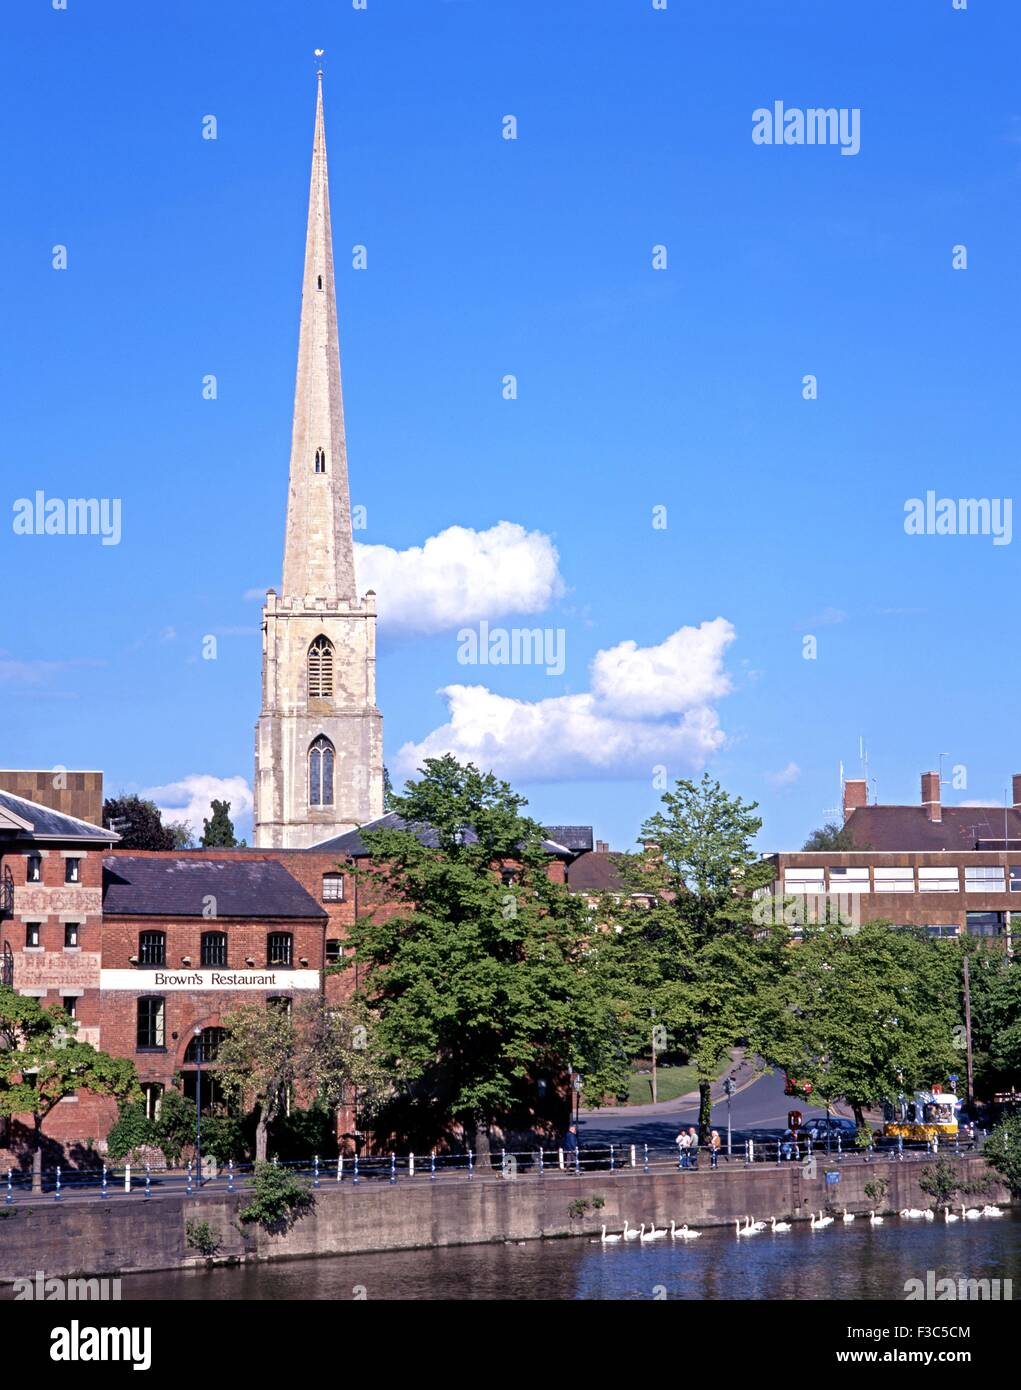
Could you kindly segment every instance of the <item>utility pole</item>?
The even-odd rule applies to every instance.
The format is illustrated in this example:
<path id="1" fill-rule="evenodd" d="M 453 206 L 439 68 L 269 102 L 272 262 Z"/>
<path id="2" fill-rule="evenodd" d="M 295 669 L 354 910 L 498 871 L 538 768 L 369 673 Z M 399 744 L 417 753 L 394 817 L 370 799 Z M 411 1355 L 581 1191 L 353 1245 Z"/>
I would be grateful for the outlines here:
<path id="1" fill-rule="evenodd" d="M 973 1065 L 970 986 L 969 956 L 965 954 L 963 960 L 963 974 L 966 1044 L 967 1080 L 967 1100 L 970 1116 L 973 1099 Z"/>

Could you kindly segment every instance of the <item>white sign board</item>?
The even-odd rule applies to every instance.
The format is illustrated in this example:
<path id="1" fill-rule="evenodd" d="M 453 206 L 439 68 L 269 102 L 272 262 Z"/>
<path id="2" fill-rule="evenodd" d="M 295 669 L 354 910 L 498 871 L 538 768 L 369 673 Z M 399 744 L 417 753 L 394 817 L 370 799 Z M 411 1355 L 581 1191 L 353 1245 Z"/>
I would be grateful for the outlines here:
<path id="1" fill-rule="evenodd" d="M 217 969 L 147 969 L 143 970 L 105 969 L 100 970 L 100 989 L 105 990 L 128 990 L 139 993 L 161 993 L 177 991 L 235 991 L 282 992 L 296 990 L 311 990 L 320 988 L 320 973 L 314 970 L 265 969 L 233 970 L 224 967 Z"/>

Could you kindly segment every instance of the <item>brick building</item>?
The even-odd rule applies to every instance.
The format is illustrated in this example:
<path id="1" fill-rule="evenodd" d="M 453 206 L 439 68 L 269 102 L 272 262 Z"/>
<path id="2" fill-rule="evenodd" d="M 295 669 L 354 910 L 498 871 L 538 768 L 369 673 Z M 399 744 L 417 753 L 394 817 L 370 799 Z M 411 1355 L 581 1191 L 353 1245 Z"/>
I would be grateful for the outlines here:
<path id="1" fill-rule="evenodd" d="M 289 1008 L 301 994 L 323 992 L 326 912 L 279 862 L 258 858 L 119 853 L 105 859 L 101 988 L 101 1038 L 105 1051 L 134 1059 L 151 1114 L 178 1077 L 185 1096 L 195 1098 L 197 1063 L 210 1066 L 202 1104 L 215 1100 L 215 1060 L 225 1015 L 242 1004 L 255 1003 Z"/>
<path id="2" fill-rule="evenodd" d="M 66 806 L 91 807 L 96 797 L 86 782 L 99 774 L 51 773 L 0 773 L 0 981 L 46 1005 L 59 1004 L 77 1022 L 79 1039 L 99 1046 L 103 855 L 119 837 L 64 810 Z M 107 1132 L 109 1103 L 84 1094 L 62 1101 L 47 1118 L 44 1134 L 58 1142 Z M 6 783 L 47 796 L 47 805 L 5 789 Z M 99 780 L 99 808 L 103 799 Z"/>
<path id="3" fill-rule="evenodd" d="M 915 805 L 867 805 L 865 781 L 848 780 L 844 790 L 844 825 L 856 848 L 848 850 L 780 853 L 769 856 L 777 869 L 777 891 L 814 898 L 822 895 L 851 904 L 859 921 L 886 919 L 897 925 L 922 927 L 932 936 L 972 935 L 1009 941 L 1019 926 L 1010 927 L 1013 913 L 1021 923 L 1021 773 L 1013 776 L 1012 807 L 943 807 L 938 772 L 922 773 L 920 801 Z"/>

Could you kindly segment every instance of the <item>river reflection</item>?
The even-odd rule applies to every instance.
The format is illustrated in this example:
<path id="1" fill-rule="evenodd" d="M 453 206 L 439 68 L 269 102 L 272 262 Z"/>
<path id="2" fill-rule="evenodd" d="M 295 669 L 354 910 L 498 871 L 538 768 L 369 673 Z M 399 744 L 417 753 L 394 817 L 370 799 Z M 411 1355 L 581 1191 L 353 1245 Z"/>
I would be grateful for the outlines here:
<path id="1" fill-rule="evenodd" d="M 126 1277 L 122 1281 L 123 1299 L 332 1300 L 634 1300 L 659 1298 L 693 1300 L 905 1299 L 905 1281 L 934 1271 L 936 1279 L 1011 1279 L 1021 1298 L 1021 1218 L 1015 1215 L 949 1225 L 889 1218 L 875 1229 L 862 1219 L 816 1231 L 799 1222 L 791 1233 L 738 1239 L 732 1228 L 707 1229 L 699 1241 L 603 1246 L 583 1238 L 350 1256 Z"/>

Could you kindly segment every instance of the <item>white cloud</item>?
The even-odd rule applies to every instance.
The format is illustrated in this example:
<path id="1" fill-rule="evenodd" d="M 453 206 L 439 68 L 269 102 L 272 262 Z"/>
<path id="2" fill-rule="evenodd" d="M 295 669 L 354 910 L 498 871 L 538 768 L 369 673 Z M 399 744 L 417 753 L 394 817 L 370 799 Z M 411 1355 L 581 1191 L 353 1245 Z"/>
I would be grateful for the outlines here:
<path id="1" fill-rule="evenodd" d="M 723 650 L 734 639 L 734 628 L 721 617 L 696 627 L 681 627 L 657 646 L 640 648 L 631 639 L 597 654 L 592 663 L 592 691 L 606 710 L 628 716 L 655 717 L 684 711 L 692 706 L 727 694 L 732 687 L 721 662 Z"/>
<path id="2" fill-rule="evenodd" d="M 491 620 L 512 613 L 542 612 L 563 591 L 558 552 L 547 535 L 504 520 L 484 531 L 453 525 L 419 545 L 400 551 L 384 545 L 355 544 L 355 555 L 359 589 L 376 591 L 382 631 L 436 633 L 485 618 Z"/>
<path id="3" fill-rule="evenodd" d="M 211 800 L 224 800 L 231 803 L 230 815 L 239 839 L 245 835 L 238 822 L 244 823 L 246 830 L 252 814 L 254 804 L 251 790 L 246 779 L 240 776 L 221 778 L 205 774 L 191 774 L 176 782 L 146 789 L 141 793 L 143 797 L 154 801 L 160 809 L 164 823 L 186 821 L 197 839 L 203 832 L 203 820 L 211 817 Z"/>
<path id="4" fill-rule="evenodd" d="M 767 780 L 775 786 L 780 787 L 789 786 L 796 782 L 801 776 L 801 769 L 795 762 L 791 761 L 782 770 L 767 775 Z"/>
<path id="5" fill-rule="evenodd" d="M 592 691 L 528 702 L 496 694 L 484 686 L 450 685 L 441 691 L 448 703 L 449 721 L 417 743 L 405 743 L 396 758 L 397 770 L 402 777 L 413 776 L 424 759 L 448 752 L 513 780 L 649 775 L 656 764 L 665 763 L 669 777 L 700 769 L 726 739 L 710 701 L 731 689 L 722 664 L 725 649 L 735 637 L 733 626 L 721 617 L 698 628 L 681 628 L 656 647 L 640 648 L 632 641 L 598 653 L 592 663 Z"/>

